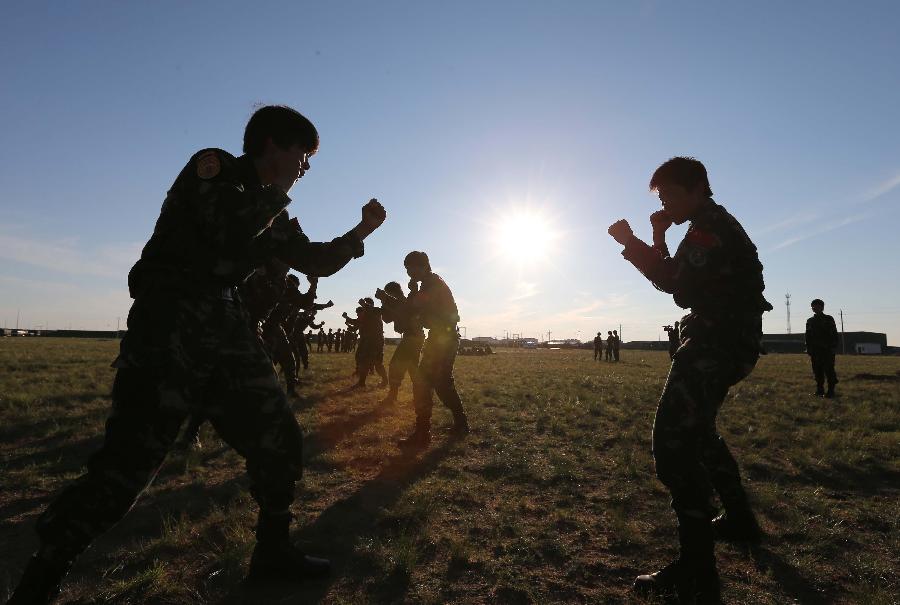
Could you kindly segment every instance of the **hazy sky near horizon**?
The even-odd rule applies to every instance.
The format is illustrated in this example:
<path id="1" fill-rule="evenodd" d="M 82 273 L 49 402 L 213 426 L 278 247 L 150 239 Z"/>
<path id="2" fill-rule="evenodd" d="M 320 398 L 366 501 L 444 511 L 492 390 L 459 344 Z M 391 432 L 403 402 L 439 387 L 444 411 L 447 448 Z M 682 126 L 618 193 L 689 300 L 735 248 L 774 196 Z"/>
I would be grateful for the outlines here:
<path id="1" fill-rule="evenodd" d="M 653 339 L 682 314 L 668 295 L 658 292 L 623 258 L 605 228 L 619 217 L 629 219 L 638 235 L 649 239 L 648 216 L 659 204 L 646 185 L 657 164 L 674 155 L 693 155 L 706 163 L 715 197 L 741 221 L 759 248 L 772 311 L 764 317 L 766 332 L 786 331 L 784 294 L 792 293 L 792 329 L 802 331 L 811 298 L 823 298 L 833 316 L 843 309 L 846 329 L 887 332 L 889 344 L 900 345 L 900 236 L 900 69 L 900 4 L 893 2 L 559 2 L 258 2 L 7 2 L 0 28 L 0 114 L 4 143 L 0 151 L 0 323 L 29 327 L 113 329 L 130 309 L 125 276 L 152 230 L 166 191 L 191 154 L 204 147 L 220 147 L 239 155 L 244 123 L 258 104 L 287 103 L 312 118 L 323 140 L 309 172 L 292 191 L 291 211 L 313 239 L 330 239 L 356 224 L 362 203 L 375 196 L 387 207 L 388 221 L 367 242 L 367 255 L 320 284 L 319 293 L 337 305 L 319 316 L 336 329 L 341 312 L 391 279 L 406 283 L 401 261 L 408 250 L 423 249 L 456 294 L 467 336 L 505 334 L 582 338 L 622 325 L 625 340 Z M 541 218 L 539 230 L 509 230 L 523 213 Z M 669 236 L 672 249 L 685 229 L 675 227 Z M 527 262 L 514 258 L 522 245 L 530 252 Z"/>

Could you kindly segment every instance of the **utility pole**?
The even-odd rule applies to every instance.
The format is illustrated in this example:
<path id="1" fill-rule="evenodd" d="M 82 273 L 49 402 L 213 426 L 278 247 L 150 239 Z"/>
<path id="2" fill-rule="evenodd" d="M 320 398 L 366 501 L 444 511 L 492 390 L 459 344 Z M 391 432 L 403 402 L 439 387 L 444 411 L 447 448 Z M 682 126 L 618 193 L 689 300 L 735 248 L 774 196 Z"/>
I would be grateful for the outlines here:
<path id="1" fill-rule="evenodd" d="M 791 297 L 791 293 L 785 293 L 785 300 L 787 315 L 786 314 L 787 320 L 787 334 L 791 334 L 791 322 L 790 317 Z"/>
<path id="2" fill-rule="evenodd" d="M 845 342 L 844 333 L 844 329 L 843 312 L 841 308 L 840 310 L 841 332 L 841 340 L 842 354 L 846 354 Z"/>
<path id="3" fill-rule="evenodd" d="M 17 332 L 19 328 L 20 310 L 20 309 L 17 309 L 16 329 Z"/>

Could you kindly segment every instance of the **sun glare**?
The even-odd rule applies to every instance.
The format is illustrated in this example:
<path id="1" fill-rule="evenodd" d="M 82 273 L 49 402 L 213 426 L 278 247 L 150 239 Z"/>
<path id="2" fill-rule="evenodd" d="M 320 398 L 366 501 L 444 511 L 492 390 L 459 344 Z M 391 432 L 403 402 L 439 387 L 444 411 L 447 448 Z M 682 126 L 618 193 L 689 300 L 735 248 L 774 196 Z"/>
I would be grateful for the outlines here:
<path id="1" fill-rule="evenodd" d="M 534 210 L 517 209 L 498 217 L 495 234 L 495 244 L 499 253 L 507 259 L 521 263 L 534 263 L 547 259 L 551 252 L 555 235 L 546 215 Z"/>

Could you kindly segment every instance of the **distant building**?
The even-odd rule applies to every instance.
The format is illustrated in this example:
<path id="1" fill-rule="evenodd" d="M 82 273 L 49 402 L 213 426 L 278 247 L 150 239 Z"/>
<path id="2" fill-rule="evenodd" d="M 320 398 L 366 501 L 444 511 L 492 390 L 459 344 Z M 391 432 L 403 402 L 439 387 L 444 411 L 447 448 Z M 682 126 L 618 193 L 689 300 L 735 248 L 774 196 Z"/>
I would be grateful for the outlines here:
<path id="1" fill-rule="evenodd" d="M 864 332 L 844 332 L 842 339 L 839 333 L 839 343 L 837 349 L 837 353 L 856 354 L 881 354 L 888 351 L 886 333 Z M 786 352 L 801 353 L 805 352 L 805 332 L 790 334 L 764 334 L 762 342 L 764 347 L 769 353 Z"/>

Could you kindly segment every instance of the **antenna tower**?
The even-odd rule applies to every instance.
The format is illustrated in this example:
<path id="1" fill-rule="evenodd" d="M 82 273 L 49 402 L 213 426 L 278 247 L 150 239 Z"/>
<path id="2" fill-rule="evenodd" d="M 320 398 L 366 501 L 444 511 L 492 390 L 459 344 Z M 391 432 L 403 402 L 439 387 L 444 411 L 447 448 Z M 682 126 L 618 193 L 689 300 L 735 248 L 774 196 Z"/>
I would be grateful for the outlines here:
<path id="1" fill-rule="evenodd" d="M 787 333 L 791 335 L 791 322 L 790 317 L 791 297 L 791 293 L 785 293 L 785 300 L 787 315 Z"/>

